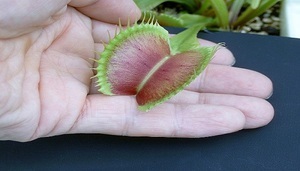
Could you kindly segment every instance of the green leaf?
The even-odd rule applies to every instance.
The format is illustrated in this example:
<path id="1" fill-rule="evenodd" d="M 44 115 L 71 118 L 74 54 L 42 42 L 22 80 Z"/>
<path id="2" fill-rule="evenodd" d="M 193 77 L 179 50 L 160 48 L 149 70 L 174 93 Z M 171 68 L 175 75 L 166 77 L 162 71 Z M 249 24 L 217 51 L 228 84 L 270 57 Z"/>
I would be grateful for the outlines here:
<path id="1" fill-rule="evenodd" d="M 239 14 L 242 7 L 245 1 L 246 0 L 236 0 L 238 1 L 234 1 L 232 5 L 229 13 L 229 17 L 230 23 L 232 23 L 237 19 L 238 15 Z"/>
<path id="2" fill-rule="evenodd" d="M 226 3 L 224 0 L 210 0 L 210 2 L 218 19 L 219 25 L 224 28 L 228 27 L 229 23 L 229 15 Z"/>
<path id="3" fill-rule="evenodd" d="M 201 6 L 199 10 L 195 12 L 198 14 L 202 14 L 207 10 L 208 10 L 211 5 L 210 2 L 210 0 L 203 0 L 201 4 Z"/>
<path id="4" fill-rule="evenodd" d="M 157 18 L 158 23 L 163 26 L 181 27 L 184 27 L 183 20 L 177 17 L 177 18 L 174 16 L 162 13 L 162 14 L 157 15 L 156 20 Z"/>
<path id="5" fill-rule="evenodd" d="M 188 28 L 196 24 L 200 24 L 204 26 L 206 26 L 210 25 L 213 21 L 214 20 L 210 17 L 208 17 L 200 15 L 184 13 L 185 14 L 179 14 L 179 18 L 182 22 L 182 25 L 187 28 Z"/>
<path id="6" fill-rule="evenodd" d="M 234 28 L 235 27 L 244 25 L 252 19 L 262 14 L 268 9 L 274 5 L 281 0 L 262 0 L 258 8 L 254 9 L 250 6 L 245 10 L 237 20 L 237 21 L 233 23 Z"/>
<path id="7" fill-rule="evenodd" d="M 188 28 L 194 25 L 199 24 L 203 25 L 204 27 L 207 26 L 208 26 L 215 22 L 214 21 L 213 18 L 199 15 L 195 14 L 183 13 L 177 14 L 176 16 L 171 14 L 164 13 L 160 13 L 153 11 L 146 11 L 145 13 L 144 11 L 142 18 L 146 21 L 154 17 L 154 18 L 161 26 L 165 26 L 180 27 Z"/>
<path id="8" fill-rule="evenodd" d="M 253 9 L 257 9 L 259 6 L 261 2 L 261 0 L 247 0 L 251 2 L 249 2 L 251 5 L 252 10 Z"/>
<path id="9" fill-rule="evenodd" d="M 190 10 L 192 10 L 196 8 L 197 6 L 194 0 L 134 0 L 134 1 L 139 8 L 143 11 L 150 10 L 165 2 L 174 2 L 186 5 Z"/>
<path id="10" fill-rule="evenodd" d="M 156 7 L 162 3 L 168 1 L 166 0 L 150 0 L 152 1 L 146 0 L 134 0 L 134 1 L 139 8 L 143 11 L 150 10 Z"/>
<path id="11" fill-rule="evenodd" d="M 197 49 L 199 46 L 199 42 L 197 38 L 197 34 L 203 27 L 203 25 L 195 25 L 178 34 L 170 38 L 170 43 L 171 55 L 173 55 L 186 51 Z"/>
<path id="12" fill-rule="evenodd" d="M 154 11 L 145 11 L 142 15 L 143 20 L 146 21 L 151 20 L 149 19 L 153 18 L 162 26 L 166 26 L 179 27 L 183 27 L 183 21 L 181 19 L 170 14 L 158 13 Z"/>

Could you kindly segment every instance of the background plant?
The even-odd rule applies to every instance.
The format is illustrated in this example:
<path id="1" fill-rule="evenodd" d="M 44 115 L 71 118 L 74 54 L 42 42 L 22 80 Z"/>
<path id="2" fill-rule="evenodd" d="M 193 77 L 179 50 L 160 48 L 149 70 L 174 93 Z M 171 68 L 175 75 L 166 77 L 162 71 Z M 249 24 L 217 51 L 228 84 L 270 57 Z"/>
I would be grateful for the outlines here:
<path id="1" fill-rule="evenodd" d="M 240 28 L 250 21 L 254 18 L 262 14 L 267 10 L 281 0 L 150 0 L 135 0 L 135 2 L 142 11 L 145 19 L 152 17 L 155 17 L 158 22 L 163 26 L 167 26 L 182 27 L 188 28 L 196 24 L 201 25 L 204 27 L 212 29 L 235 29 Z"/>

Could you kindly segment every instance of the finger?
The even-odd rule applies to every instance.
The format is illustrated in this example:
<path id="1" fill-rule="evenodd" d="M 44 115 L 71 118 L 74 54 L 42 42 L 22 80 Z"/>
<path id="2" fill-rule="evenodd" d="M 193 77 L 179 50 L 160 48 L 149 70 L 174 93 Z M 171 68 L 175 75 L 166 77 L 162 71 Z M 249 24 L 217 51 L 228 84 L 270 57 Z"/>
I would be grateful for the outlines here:
<path id="1" fill-rule="evenodd" d="M 272 83 L 270 79 L 258 72 L 250 70 L 239 68 L 220 65 L 216 65 L 210 64 L 202 73 L 199 77 L 194 80 L 186 89 L 191 91 L 200 92 L 210 93 L 225 94 L 231 94 L 247 96 L 251 96 L 263 98 L 267 98 L 271 96 L 272 92 Z"/>
<path id="2" fill-rule="evenodd" d="M 271 96 L 272 92 L 272 83 L 269 78 L 257 72 L 245 69 L 226 66 L 220 65 L 216 65 L 210 64 L 204 72 L 191 83 L 186 89 L 191 91 L 198 92 L 206 93 L 227 94 L 231 94 L 245 96 L 251 96 L 263 98 L 267 98 Z M 98 88 L 100 87 L 95 87 L 96 77 L 92 81 L 90 92 L 91 94 L 98 93 Z"/>
<path id="3" fill-rule="evenodd" d="M 140 10 L 132 0 L 91 0 L 84 2 L 80 0 L 74 0 L 68 4 L 74 7 L 75 7 L 80 11 L 88 16 L 97 20 L 105 22 L 114 24 L 118 24 L 120 20 L 123 26 L 124 25 L 129 21 L 133 23 L 140 18 L 141 14 Z"/>
<path id="4" fill-rule="evenodd" d="M 224 134 L 233 132 L 243 129 L 245 122 L 245 118 L 242 112 L 236 109 L 231 107 L 195 104 L 187 105 L 171 104 L 165 103 L 148 112 L 141 112 L 136 110 L 137 107 L 134 98 L 126 96 L 114 96 L 90 95 L 87 99 L 86 103 L 81 115 L 72 128 L 69 133 L 97 133 L 118 135 L 135 136 L 168 137 L 204 137 Z"/>
<path id="5" fill-rule="evenodd" d="M 235 59 L 231 51 L 226 48 L 227 47 L 223 47 L 219 49 L 214 56 L 214 57 L 211 62 L 211 63 L 216 64 L 227 65 L 231 66 L 235 64 Z M 199 39 L 201 46 L 216 46 L 216 43 L 207 40 L 201 39 Z"/>
<path id="6" fill-rule="evenodd" d="M 92 27 L 93 27 L 92 31 L 92 35 L 95 43 L 108 43 L 110 39 L 116 36 L 116 34 L 118 34 L 120 30 L 118 25 L 116 24 L 111 24 L 100 21 L 94 20 L 92 22 Z"/>
<path id="7" fill-rule="evenodd" d="M 215 54 L 211 62 L 211 63 L 216 64 L 227 65 L 231 66 L 235 64 L 235 59 L 233 55 L 230 50 L 229 50 L 225 47 L 221 47 L 223 48 L 219 48 L 219 49 Z M 213 42 L 207 40 L 201 39 L 199 39 L 199 42 L 201 46 L 206 47 L 216 46 L 217 44 Z M 170 36 L 174 36 L 174 34 L 170 34 Z"/>
<path id="8" fill-rule="evenodd" d="M 235 108 L 241 111 L 245 116 L 246 120 L 244 128 L 255 128 L 263 126 L 269 123 L 272 119 L 274 115 L 274 110 L 271 104 L 265 100 L 260 98 L 244 96 L 230 95 L 222 94 L 200 93 L 193 92 L 184 90 L 168 101 L 169 103 L 182 104 L 205 104 L 223 106 L 227 106 Z"/>

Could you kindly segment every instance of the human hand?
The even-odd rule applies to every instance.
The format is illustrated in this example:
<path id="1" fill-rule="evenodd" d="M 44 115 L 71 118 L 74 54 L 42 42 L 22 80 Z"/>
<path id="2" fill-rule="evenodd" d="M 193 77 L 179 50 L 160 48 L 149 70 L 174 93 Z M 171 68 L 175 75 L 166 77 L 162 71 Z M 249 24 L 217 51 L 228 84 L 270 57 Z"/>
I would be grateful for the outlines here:
<path id="1" fill-rule="evenodd" d="M 1 0 L 0 9 L 0 140 L 29 141 L 41 137 L 75 133 L 96 133 L 131 136 L 192 137 L 204 137 L 230 133 L 246 128 L 255 128 L 265 125 L 272 119 L 274 112 L 273 107 L 264 99 L 271 95 L 272 83 L 268 78 L 254 71 L 231 67 L 234 59 L 230 51 L 224 48 L 218 51 L 212 62 L 204 72 L 183 91 L 167 102 L 146 113 L 137 110 L 137 105 L 133 96 L 106 96 L 98 93 L 94 79 L 90 79 L 94 74 L 91 68 L 97 65 L 89 58 L 97 58 L 94 52 L 103 50 L 102 41 L 107 42 L 108 38 L 107 30 L 113 35 L 120 18 L 122 24 L 127 24 L 127 20 L 134 21 L 140 17 L 140 12 L 132 1 L 106 0 L 99 1 L 95 0 L 86 1 L 74 0 L 70 2 L 66 0 L 58 1 L 45 0 L 41 2 L 29 0 L 20 1 Z M 212 47 L 213 43 L 204 40 L 200 40 L 203 45 Z"/>

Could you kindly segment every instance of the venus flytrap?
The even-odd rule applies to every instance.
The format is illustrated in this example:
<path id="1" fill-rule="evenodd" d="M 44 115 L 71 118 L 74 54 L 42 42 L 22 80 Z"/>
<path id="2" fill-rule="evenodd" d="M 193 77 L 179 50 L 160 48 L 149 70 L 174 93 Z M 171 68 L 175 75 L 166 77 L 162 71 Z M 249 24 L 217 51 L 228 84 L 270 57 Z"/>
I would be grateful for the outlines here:
<path id="1" fill-rule="evenodd" d="M 197 24 L 184 31 L 170 38 L 168 31 L 161 27 L 152 17 L 148 22 L 136 23 L 132 26 L 127 27 L 125 30 L 121 30 L 105 47 L 104 51 L 100 55 L 100 59 L 97 60 L 98 64 L 96 77 L 98 78 L 97 83 L 100 92 L 107 95 L 135 95 L 140 110 L 147 111 L 169 99 L 182 90 L 200 74 L 206 67 L 219 47 L 219 45 L 212 47 L 201 47 L 197 38 L 197 34 L 202 27 Z"/>

